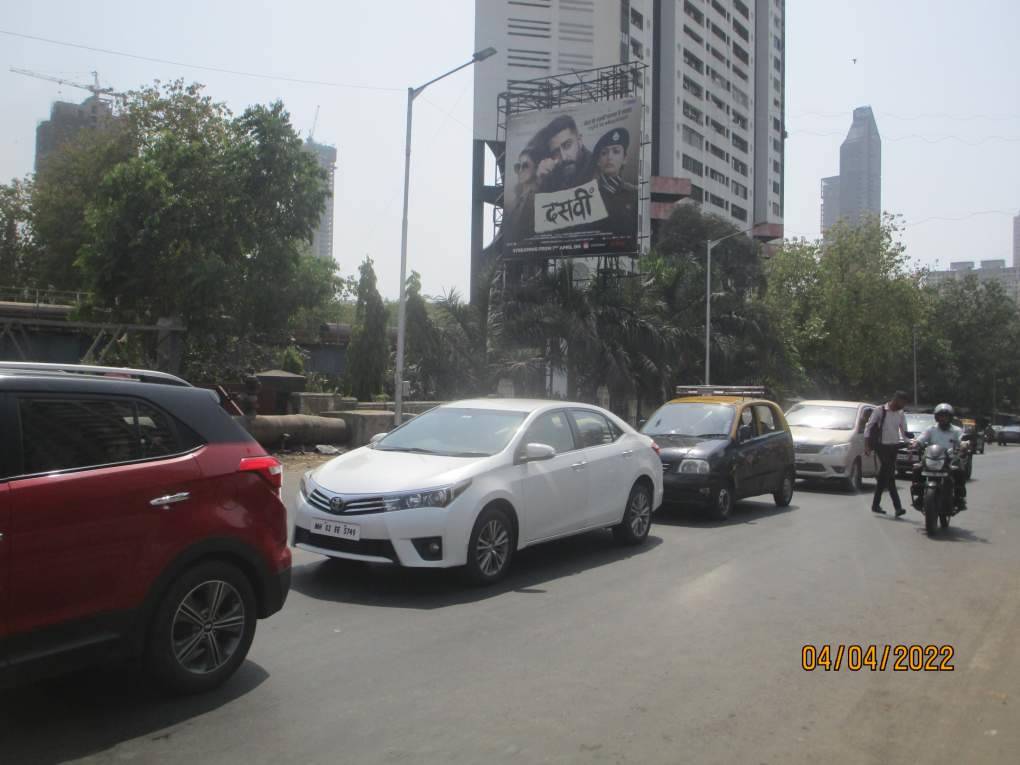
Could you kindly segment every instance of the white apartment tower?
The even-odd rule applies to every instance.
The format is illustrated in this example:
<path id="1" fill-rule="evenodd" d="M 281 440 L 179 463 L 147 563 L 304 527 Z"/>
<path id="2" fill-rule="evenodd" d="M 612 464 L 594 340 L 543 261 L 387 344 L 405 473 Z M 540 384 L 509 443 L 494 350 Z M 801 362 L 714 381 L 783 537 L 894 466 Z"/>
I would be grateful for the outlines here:
<path id="1" fill-rule="evenodd" d="M 785 0 L 663 0 L 659 6 L 657 81 L 658 96 L 657 175 L 690 179 L 693 197 L 706 211 L 729 218 L 742 227 L 772 223 L 776 231 L 783 221 L 785 44 Z"/>
<path id="2" fill-rule="evenodd" d="M 524 80 L 640 60 L 648 64 L 645 94 L 645 162 L 643 196 L 645 222 L 666 216 L 672 203 L 656 205 L 657 189 L 682 190 L 709 211 L 745 228 L 764 223 L 758 234 L 782 237 L 785 122 L 785 0 L 476 0 L 475 49 L 493 46 L 499 53 L 475 69 L 472 246 L 472 270 L 474 274 L 482 259 L 484 204 L 495 201 L 496 190 L 485 185 L 485 147 L 497 153 L 497 98 L 511 80 Z"/>
<path id="3" fill-rule="evenodd" d="M 318 143 L 309 138 L 303 146 L 305 150 L 314 155 L 319 166 L 327 175 L 328 196 L 318 224 L 313 233 L 313 239 L 311 249 L 313 254 L 325 260 L 333 260 L 334 208 L 335 174 L 337 155 L 337 149 L 333 146 Z"/>

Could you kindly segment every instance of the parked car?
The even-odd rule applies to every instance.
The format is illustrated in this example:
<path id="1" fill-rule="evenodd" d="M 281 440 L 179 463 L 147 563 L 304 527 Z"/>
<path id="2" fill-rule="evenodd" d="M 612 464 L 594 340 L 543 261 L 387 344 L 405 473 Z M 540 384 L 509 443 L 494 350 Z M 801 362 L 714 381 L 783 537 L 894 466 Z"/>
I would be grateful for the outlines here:
<path id="1" fill-rule="evenodd" d="M 762 398 L 763 389 L 749 388 L 692 386 L 677 388 L 678 397 L 659 408 L 642 427 L 642 432 L 653 438 L 659 447 L 664 483 L 664 502 L 669 503 L 696 504 L 709 507 L 719 519 L 729 518 L 736 500 L 771 493 L 777 506 L 784 507 L 790 504 L 794 492 L 795 470 L 793 439 L 783 413 L 776 404 Z"/>
<path id="2" fill-rule="evenodd" d="M 907 443 L 901 446 L 897 454 L 896 467 L 897 475 L 902 478 L 912 477 L 914 464 L 919 460 L 918 449 Z M 905 415 L 908 434 L 908 438 L 917 438 L 927 429 L 936 425 L 933 413 L 917 412 L 906 412 Z M 973 451 L 967 450 L 960 455 L 961 465 L 967 479 L 971 478 L 973 470 Z M 953 424 L 963 430 L 963 425 L 958 418 L 954 418 Z M 970 437 L 965 433 L 964 440 L 972 440 L 972 436 Z"/>
<path id="3" fill-rule="evenodd" d="M 1006 425 L 999 428 L 997 435 L 997 441 L 1000 446 L 1004 446 L 1009 443 L 1020 443 L 1020 425 Z"/>
<path id="4" fill-rule="evenodd" d="M 177 692 L 205 691 L 225 681 L 245 659 L 259 619 L 281 609 L 290 585 L 291 554 L 287 544 L 286 510 L 280 499 L 282 468 L 221 407 L 215 393 L 158 372 L 100 367 L 0 363 L 0 560 L 0 685 L 12 685 L 86 664 L 122 657 L 142 657 L 144 667 L 163 685 Z"/>
<path id="5" fill-rule="evenodd" d="M 794 405 L 785 415 L 793 435 L 797 478 L 840 481 L 849 491 L 861 491 L 863 478 L 877 476 L 878 464 L 876 455 L 865 455 L 864 431 L 875 405 L 859 402 L 819 400 L 808 400 Z"/>
<path id="6" fill-rule="evenodd" d="M 663 500 L 661 467 L 653 441 L 607 411 L 590 405 L 539 400 L 481 399 L 446 404 L 422 414 L 365 446 L 333 459 L 302 477 L 294 531 L 294 546 L 329 557 L 425 568 L 465 567 L 476 583 L 488 584 L 506 575 L 515 551 L 549 540 L 608 526 L 621 543 L 640 544 L 646 539 L 654 512 Z"/>

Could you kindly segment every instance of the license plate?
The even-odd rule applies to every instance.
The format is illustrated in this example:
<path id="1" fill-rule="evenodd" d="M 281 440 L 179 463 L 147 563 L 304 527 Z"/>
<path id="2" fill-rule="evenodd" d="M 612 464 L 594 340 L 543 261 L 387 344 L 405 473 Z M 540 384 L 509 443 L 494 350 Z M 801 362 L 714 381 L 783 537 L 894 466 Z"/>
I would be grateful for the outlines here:
<path id="1" fill-rule="evenodd" d="M 922 476 L 935 477 L 941 477 L 946 474 L 940 472 L 926 471 L 922 471 Z"/>
<path id="2" fill-rule="evenodd" d="M 352 541 L 356 541 L 360 540 L 360 527 L 353 524 L 322 520 L 313 520 L 312 527 L 313 532 L 319 534 Z"/>

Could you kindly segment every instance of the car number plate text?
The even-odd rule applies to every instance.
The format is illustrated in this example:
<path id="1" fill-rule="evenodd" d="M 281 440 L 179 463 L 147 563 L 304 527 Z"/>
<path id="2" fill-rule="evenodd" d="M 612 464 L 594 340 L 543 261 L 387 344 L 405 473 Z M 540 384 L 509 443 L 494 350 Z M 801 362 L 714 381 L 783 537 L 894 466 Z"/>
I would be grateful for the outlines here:
<path id="1" fill-rule="evenodd" d="M 353 524 L 324 520 L 313 520 L 312 527 L 312 531 L 315 533 L 347 540 L 354 541 L 360 540 L 360 527 Z"/>

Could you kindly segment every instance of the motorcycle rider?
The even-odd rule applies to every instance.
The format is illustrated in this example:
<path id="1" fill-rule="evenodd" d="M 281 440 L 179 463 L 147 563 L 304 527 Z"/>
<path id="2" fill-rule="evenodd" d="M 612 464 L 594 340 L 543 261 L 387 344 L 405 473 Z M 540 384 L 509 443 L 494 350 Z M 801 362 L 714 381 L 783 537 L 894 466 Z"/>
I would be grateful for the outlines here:
<path id="1" fill-rule="evenodd" d="M 964 446 L 962 429 L 952 424 L 954 413 L 953 407 L 947 403 L 941 403 L 934 410 L 936 425 L 929 428 L 913 442 L 919 447 L 920 460 L 923 460 L 924 451 L 928 446 L 937 445 L 948 451 L 958 454 Z M 966 510 L 966 480 L 965 473 L 958 459 L 951 462 L 954 487 L 954 500 L 958 511 Z M 919 461 L 914 467 L 911 491 L 915 506 L 919 505 L 923 490 L 921 479 L 921 462 Z"/>

